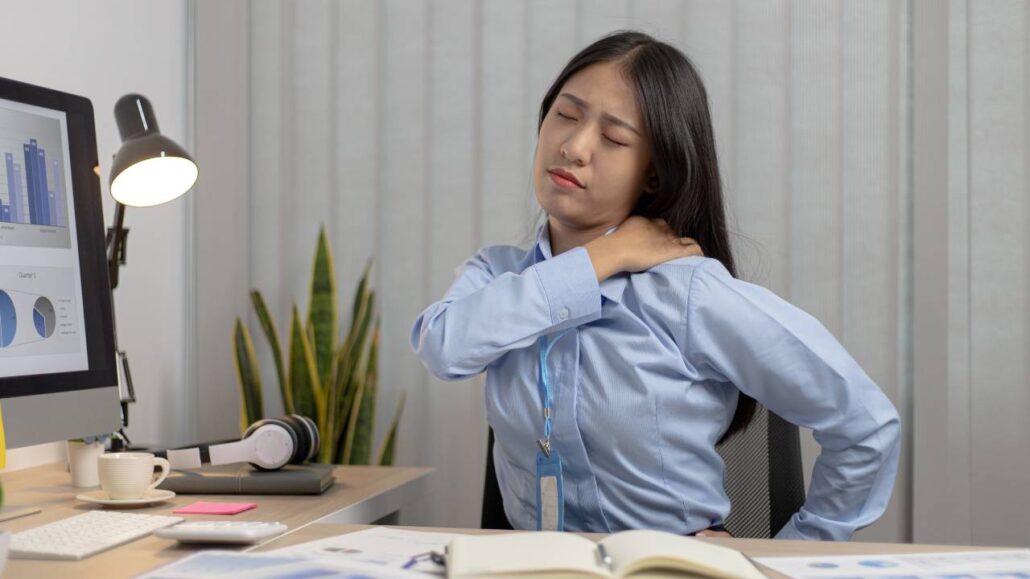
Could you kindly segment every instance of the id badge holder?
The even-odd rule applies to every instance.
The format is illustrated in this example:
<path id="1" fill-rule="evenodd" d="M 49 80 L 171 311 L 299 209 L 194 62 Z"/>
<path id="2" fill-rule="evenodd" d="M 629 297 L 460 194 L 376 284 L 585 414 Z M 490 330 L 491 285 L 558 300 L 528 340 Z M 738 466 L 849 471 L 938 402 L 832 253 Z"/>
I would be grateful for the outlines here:
<path id="1" fill-rule="evenodd" d="M 549 455 L 539 451 L 536 460 L 536 500 L 537 530 L 562 531 L 564 527 L 564 505 L 562 467 L 560 456 L 557 450 L 552 449 Z"/>

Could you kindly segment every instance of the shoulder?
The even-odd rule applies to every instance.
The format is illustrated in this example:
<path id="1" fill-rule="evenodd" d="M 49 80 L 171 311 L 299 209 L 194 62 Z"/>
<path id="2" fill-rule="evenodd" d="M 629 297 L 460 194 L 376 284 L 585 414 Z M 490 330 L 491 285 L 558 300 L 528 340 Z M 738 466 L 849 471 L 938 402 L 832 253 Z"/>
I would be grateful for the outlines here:
<path id="1" fill-rule="evenodd" d="M 463 267 L 478 267 L 486 270 L 495 275 L 511 272 L 520 272 L 526 268 L 531 260 L 529 250 L 514 245 L 491 245 L 481 249 L 465 263 Z"/>
<path id="2" fill-rule="evenodd" d="M 714 259 L 701 257 L 690 257 L 677 259 L 657 265 L 646 271 L 631 274 L 628 279 L 628 285 L 626 292 L 633 297 L 623 302 L 651 328 L 671 336 L 677 343 L 684 332 L 683 326 L 690 316 L 689 311 L 697 307 L 691 303 L 698 299 L 694 287 L 699 278 L 714 275 L 732 278 L 720 262 Z"/>
<path id="3" fill-rule="evenodd" d="M 736 281 L 719 260 L 705 257 L 688 257 L 674 260 L 660 264 L 644 272 L 639 273 L 632 276 L 635 285 L 648 285 L 653 286 L 655 290 L 665 294 L 670 292 L 682 294 L 683 298 L 688 298 L 694 285 L 701 281 L 719 281 L 725 283 Z"/>
<path id="4" fill-rule="evenodd" d="M 650 300 L 672 302 L 683 308 L 682 315 L 688 316 L 699 311 L 718 316 L 734 316 L 741 308 L 780 306 L 785 305 L 782 299 L 766 288 L 735 278 L 719 260 L 703 257 L 689 257 L 675 260 L 661 264 L 644 273 L 633 276 L 635 290 Z"/>

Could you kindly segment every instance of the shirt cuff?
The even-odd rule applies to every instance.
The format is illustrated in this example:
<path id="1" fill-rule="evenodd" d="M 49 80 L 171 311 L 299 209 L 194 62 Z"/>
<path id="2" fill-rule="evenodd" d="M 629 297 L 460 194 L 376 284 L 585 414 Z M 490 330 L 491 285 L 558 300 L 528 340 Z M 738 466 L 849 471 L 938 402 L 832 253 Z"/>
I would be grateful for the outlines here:
<path id="1" fill-rule="evenodd" d="M 534 267 L 547 301 L 552 324 L 562 325 L 570 321 L 582 321 L 583 318 L 600 317 L 601 309 L 601 297 L 600 288 L 593 265 L 585 248 L 577 247 L 553 258 L 538 263 Z"/>

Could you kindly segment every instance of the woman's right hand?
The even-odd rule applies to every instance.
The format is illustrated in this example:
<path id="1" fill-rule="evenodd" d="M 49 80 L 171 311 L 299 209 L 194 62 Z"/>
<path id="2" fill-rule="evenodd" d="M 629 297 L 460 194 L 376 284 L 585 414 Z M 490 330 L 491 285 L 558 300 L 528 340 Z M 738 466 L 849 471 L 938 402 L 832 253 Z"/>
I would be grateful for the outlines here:
<path id="1" fill-rule="evenodd" d="M 686 237 L 677 237 L 666 222 L 660 218 L 650 219 L 638 216 L 631 216 L 622 223 L 615 232 L 595 239 L 585 246 L 591 258 L 600 282 L 621 271 L 636 272 L 644 271 L 662 263 L 683 257 L 704 255 L 702 250 L 694 239 Z"/>

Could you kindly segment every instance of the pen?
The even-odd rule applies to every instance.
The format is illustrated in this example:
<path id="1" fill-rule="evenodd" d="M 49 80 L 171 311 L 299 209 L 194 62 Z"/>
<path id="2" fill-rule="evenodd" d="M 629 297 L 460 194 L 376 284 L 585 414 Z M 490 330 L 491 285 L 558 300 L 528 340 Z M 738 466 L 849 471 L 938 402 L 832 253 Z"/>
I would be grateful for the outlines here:
<path id="1" fill-rule="evenodd" d="M 613 560 L 607 552 L 603 544 L 598 543 L 597 547 L 597 551 L 600 563 L 610 571 L 613 571 Z"/>

